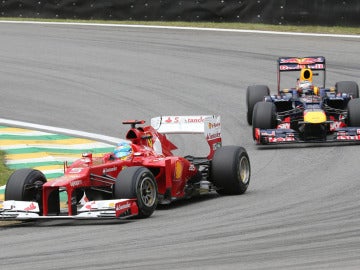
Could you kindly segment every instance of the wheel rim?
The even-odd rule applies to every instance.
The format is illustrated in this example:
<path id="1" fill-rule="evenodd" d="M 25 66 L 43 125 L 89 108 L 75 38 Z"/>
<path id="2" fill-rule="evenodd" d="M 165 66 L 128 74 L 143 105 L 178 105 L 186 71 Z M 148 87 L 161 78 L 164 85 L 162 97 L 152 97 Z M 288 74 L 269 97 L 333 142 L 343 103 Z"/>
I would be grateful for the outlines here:
<path id="1" fill-rule="evenodd" d="M 153 206 L 156 200 L 156 188 L 154 183 L 150 177 L 144 178 L 141 184 L 141 199 L 145 206 L 149 207 Z"/>
<path id="2" fill-rule="evenodd" d="M 36 180 L 34 183 L 26 185 L 23 188 L 23 197 L 24 199 L 38 202 L 41 202 L 41 188 L 44 183 L 44 182 L 40 180 Z"/>
<path id="3" fill-rule="evenodd" d="M 239 164 L 238 177 L 242 183 L 243 182 L 244 184 L 248 184 L 250 177 L 250 166 L 248 158 L 246 156 L 242 156 L 240 159 Z"/>

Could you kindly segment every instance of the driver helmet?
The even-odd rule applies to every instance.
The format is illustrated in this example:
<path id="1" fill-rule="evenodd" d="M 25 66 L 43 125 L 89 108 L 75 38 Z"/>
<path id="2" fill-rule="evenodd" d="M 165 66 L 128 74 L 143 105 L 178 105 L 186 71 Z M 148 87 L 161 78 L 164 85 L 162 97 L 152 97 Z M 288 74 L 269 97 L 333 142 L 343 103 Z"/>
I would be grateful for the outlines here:
<path id="1" fill-rule="evenodd" d="M 314 87 L 311 81 L 305 80 L 303 81 L 299 81 L 298 86 L 298 90 L 301 94 L 310 95 L 308 94 L 313 94 Z"/>
<path id="2" fill-rule="evenodd" d="M 115 148 L 113 154 L 114 152 L 115 157 L 119 158 L 124 159 L 130 155 L 132 154 L 132 148 L 130 144 L 131 143 L 125 142 L 120 142 L 122 143 L 118 143 L 117 147 Z"/>

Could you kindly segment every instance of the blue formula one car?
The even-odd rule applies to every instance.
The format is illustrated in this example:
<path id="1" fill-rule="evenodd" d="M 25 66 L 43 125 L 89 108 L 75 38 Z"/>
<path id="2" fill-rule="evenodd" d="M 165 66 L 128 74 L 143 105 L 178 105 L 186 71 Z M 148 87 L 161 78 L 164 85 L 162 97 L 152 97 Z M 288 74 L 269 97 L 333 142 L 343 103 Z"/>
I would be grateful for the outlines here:
<path id="1" fill-rule="evenodd" d="M 359 88 L 357 83 L 353 81 L 340 81 L 330 88 L 325 87 L 326 75 L 326 68 L 325 57 L 321 56 L 313 57 L 280 57 L 277 62 L 278 72 L 277 94 L 271 94 L 268 85 L 254 85 L 247 88 L 246 100 L 247 106 L 247 120 L 253 129 L 253 138 L 257 144 L 270 144 L 312 142 L 360 142 L 360 109 Z M 284 82 L 289 83 L 290 79 L 295 86 L 288 88 L 283 88 Z M 292 76 L 284 78 L 284 74 Z M 293 73 L 298 74 L 295 78 Z"/>

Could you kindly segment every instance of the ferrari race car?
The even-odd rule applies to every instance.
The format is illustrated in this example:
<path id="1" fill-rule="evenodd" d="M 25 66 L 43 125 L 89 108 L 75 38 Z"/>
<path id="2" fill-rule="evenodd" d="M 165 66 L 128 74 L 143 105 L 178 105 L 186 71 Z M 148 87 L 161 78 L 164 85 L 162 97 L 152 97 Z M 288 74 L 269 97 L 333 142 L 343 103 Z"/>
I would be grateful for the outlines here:
<path id="1" fill-rule="evenodd" d="M 267 85 L 254 85 L 247 88 L 246 100 L 247 106 L 247 120 L 253 129 L 253 138 L 257 144 L 272 144 L 306 142 L 360 142 L 360 109 L 359 88 L 357 83 L 353 81 L 341 81 L 336 83 L 335 87 L 325 88 L 326 64 L 323 56 L 301 58 L 293 57 L 280 57 L 277 62 L 278 70 L 278 84 L 277 94 L 272 95 Z M 293 86 L 289 88 L 283 88 L 283 78 L 286 73 L 292 75 L 287 78 L 287 83 L 292 81 Z M 298 76 L 294 87 L 295 79 L 293 75 L 295 72 Z"/>
<path id="2" fill-rule="evenodd" d="M 158 204 L 167 204 L 178 199 L 187 198 L 215 191 L 220 194 L 228 195 L 244 193 L 247 189 L 250 181 L 250 163 L 248 155 L 245 149 L 239 146 L 222 146 L 220 116 L 169 116 L 152 118 L 150 126 L 142 126 L 146 121 L 126 121 L 122 124 L 129 124 L 130 128 L 126 134 L 126 140 L 121 141 L 112 152 L 96 158 L 90 153 L 84 153 L 81 158 L 71 164 L 64 163 L 64 175 L 48 182 L 41 171 L 33 169 L 21 169 L 14 172 L 8 179 L 5 190 L 5 200 L 0 205 L 0 220 L 71 219 L 124 218 L 132 217 L 145 218 L 151 216 Z M 184 156 L 173 155 L 173 151 L 178 148 L 168 138 L 168 134 L 196 134 L 203 133 L 211 150 L 206 157 Z M 61 206 L 61 195 L 64 191 L 66 202 Z"/>

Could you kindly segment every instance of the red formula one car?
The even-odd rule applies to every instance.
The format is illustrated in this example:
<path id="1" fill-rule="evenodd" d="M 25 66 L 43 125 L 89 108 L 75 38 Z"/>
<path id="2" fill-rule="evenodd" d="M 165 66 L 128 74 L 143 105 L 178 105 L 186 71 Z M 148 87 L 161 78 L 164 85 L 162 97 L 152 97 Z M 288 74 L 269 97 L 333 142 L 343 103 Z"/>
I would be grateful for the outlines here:
<path id="1" fill-rule="evenodd" d="M 248 155 L 245 149 L 239 146 L 221 146 L 221 131 L 220 116 L 169 116 L 152 118 L 150 126 L 140 126 L 146 121 L 127 121 L 122 123 L 131 125 L 126 135 L 126 139 L 119 143 L 114 151 L 98 158 L 92 157 L 92 153 L 84 153 L 81 158 L 70 165 L 64 163 L 64 175 L 48 182 L 42 172 L 32 169 L 21 169 L 14 172 L 8 180 L 5 191 L 5 199 L 0 210 L 0 219 L 30 220 L 35 219 L 68 219 L 126 218 L 134 216 L 145 218 L 151 216 L 158 203 L 169 203 L 174 200 L 191 197 L 216 190 L 219 194 L 242 194 L 247 190 L 250 180 L 250 163 Z M 176 134 L 190 134 L 203 133 L 210 148 L 210 152 L 207 157 L 184 156 L 177 156 L 172 153 L 177 147 L 167 138 L 169 133 Z M 61 207 L 60 193 L 66 193 L 66 207 Z"/>
<path id="2" fill-rule="evenodd" d="M 322 55 L 314 57 L 279 57 L 278 62 L 278 85 L 277 94 L 271 95 L 269 89 L 266 85 L 256 85 L 248 87 L 246 100 L 248 109 L 247 116 L 248 123 L 253 126 L 253 138 L 257 144 L 274 144 L 308 142 L 360 142 L 360 109 L 359 88 L 357 83 L 353 81 L 341 81 L 336 83 L 335 87 L 325 88 L 325 59 Z M 282 85 L 292 83 L 293 87 L 285 88 Z M 288 78 L 283 78 L 289 74 Z"/>

